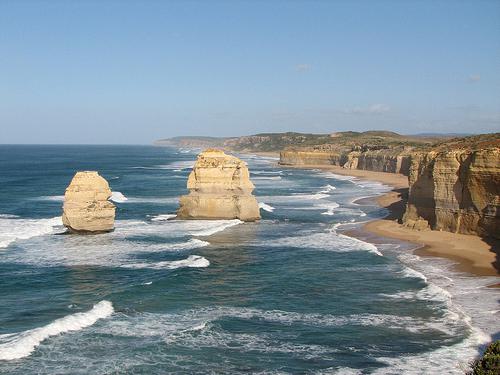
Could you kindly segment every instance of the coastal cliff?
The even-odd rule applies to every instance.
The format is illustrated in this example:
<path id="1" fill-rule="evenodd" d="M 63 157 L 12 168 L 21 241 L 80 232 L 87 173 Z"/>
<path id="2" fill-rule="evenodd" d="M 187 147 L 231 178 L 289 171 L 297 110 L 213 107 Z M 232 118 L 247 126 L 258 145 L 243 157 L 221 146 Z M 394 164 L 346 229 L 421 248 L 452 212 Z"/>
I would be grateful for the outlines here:
<path id="1" fill-rule="evenodd" d="M 374 143 L 373 138 L 362 144 L 342 142 L 284 150 L 280 154 L 280 165 L 308 166 L 320 166 L 331 165 L 348 169 L 381 172 L 397 173 L 408 176 L 409 185 L 408 200 L 405 213 L 402 219 L 404 225 L 410 228 L 420 230 L 431 229 L 500 239 L 500 133 L 450 139 L 432 144 L 423 144 L 406 145 Z"/>
<path id="2" fill-rule="evenodd" d="M 113 230 L 114 226 L 115 212 L 115 206 L 107 200 L 111 197 L 111 191 L 108 182 L 95 171 L 82 171 L 76 173 L 65 192 L 65 196 L 62 219 L 63 223 L 71 232 L 80 233 L 94 233 L 107 232 Z"/>
<path id="3" fill-rule="evenodd" d="M 355 169 L 380 172 L 399 173 L 409 175 L 410 155 L 402 150 L 400 155 L 396 152 L 384 150 L 357 151 L 341 152 L 324 151 L 320 150 L 314 151 L 287 150 L 280 153 L 280 159 L 279 163 L 282 165 L 334 165 L 349 169 Z"/>
<path id="4" fill-rule="evenodd" d="M 451 137 L 407 136 L 385 131 L 368 131 L 364 132 L 340 132 L 328 134 L 274 133 L 225 139 L 202 137 L 197 141 L 201 144 L 211 142 L 225 149 L 254 152 L 261 151 L 280 151 L 280 164 L 286 166 L 336 166 L 348 170 L 353 170 L 393 173 L 408 176 L 410 189 L 404 217 L 399 219 L 403 221 L 406 227 L 420 230 L 431 229 L 499 238 L 500 234 L 499 219 L 499 194 L 500 178 L 499 173 L 500 133 L 456 138 Z M 173 145 L 178 145 L 182 142 L 189 142 L 192 146 L 196 139 L 182 138 L 167 140 Z"/>
<path id="5" fill-rule="evenodd" d="M 245 221 L 254 221 L 260 219 L 260 214 L 257 200 L 252 194 L 254 186 L 250 180 L 248 168 L 245 162 L 233 156 L 227 155 L 223 151 L 215 149 L 208 149 L 199 154 L 187 183 L 190 194 L 180 197 L 180 207 L 177 213 L 179 218 L 188 219 L 239 219 Z"/>
<path id="6" fill-rule="evenodd" d="M 465 234 L 473 234 L 485 237 L 500 238 L 500 141 L 498 135 L 493 135 L 486 141 L 482 138 L 477 138 L 479 142 L 472 138 L 465 141 L 453 143 L 445 143 L 428 152 L 419 152 L 412 154 L 409 178 L 409 193 L 407 207 L 402 222 L 409 227 L 417 226 L 421 228 L 427 226 L 433 229 Z"/>

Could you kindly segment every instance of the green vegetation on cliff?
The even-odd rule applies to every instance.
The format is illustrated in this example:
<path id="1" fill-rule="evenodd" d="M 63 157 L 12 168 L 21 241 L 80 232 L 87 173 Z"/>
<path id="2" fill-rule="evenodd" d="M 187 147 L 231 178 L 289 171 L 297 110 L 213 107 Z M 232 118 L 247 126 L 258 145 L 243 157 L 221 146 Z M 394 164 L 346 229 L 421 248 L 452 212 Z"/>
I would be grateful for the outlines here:
<path id="1" fill-rule="evenodd" d="M 465 372 L 468 375 L 496 375 L 500 374 L 500 341 L 496 340 L 488 346 L 484 353 L 482 357 L 476 360 L 472 363 L 470 371 Z"/>
<path id="2" fill-rule="evenodd" d="M 435 143 L 442 138 L 430 138 L 411 136 L 406 136 L 387 131 L 374 131 L 358 132 L 348 131 L 329 134 L 320 134 L 289 132 L 283 133 L 263 133 L 247 136 L 223 138 L 209 137 L 202 136 L 198 137 L 177 137 L 156 141 L 155 144 L 160 146 L 195 147 L 219 147 L 227 150 L 253 152 L 277 152 L 287 149 L 332 150 L 344 151 L 351 150 L 364 151 L 368 149 L 373 150 L 413 147 L 428 145 Z"/>

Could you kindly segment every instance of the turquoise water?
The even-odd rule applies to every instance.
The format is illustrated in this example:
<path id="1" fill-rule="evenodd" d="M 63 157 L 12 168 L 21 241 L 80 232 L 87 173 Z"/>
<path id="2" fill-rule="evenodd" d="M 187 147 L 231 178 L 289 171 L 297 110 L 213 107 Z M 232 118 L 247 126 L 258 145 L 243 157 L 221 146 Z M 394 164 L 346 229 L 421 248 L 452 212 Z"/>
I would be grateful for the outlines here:
<path id="1" fill-rule="evenodd" d="M 342 234 L 342 230 L 356 228 L 357 223 L 383 216 L 384 210 L 370 204 L 358 205 L 355 199 L 380 194 L 388 189 L 383 185 L 322 172 L 280 168 L 272 158 L 246 156 L 261 207 L 262 221 L 255 223 L 242 223 L 237 220 L 201 221 L 180 221 L 173 219 L 179 195 L 186 193 L 185 184 L 196 152 L 143 146 L 0 146 L 0 373 L 18 374 L 161 373 L 332 373 L 344 374 L 461 373 L 459 365 L 468 361 L 495 330 L 498 314 L 494 309 L 499 295 L 483 286 L 490 281 L 442 271 L 449 265 L 445 261 L 418 259 L 405 244 L 378 239 L 357 240 Z M 64 231 L 60 219 L 63 192 L 76 170 L 97 170 L 109 181 L 117 207 L 115 232 L 92 236 L 56 235 Z M 472 298 L 477 309 L 490 311 L 484 317 L 463 307 Z"/>

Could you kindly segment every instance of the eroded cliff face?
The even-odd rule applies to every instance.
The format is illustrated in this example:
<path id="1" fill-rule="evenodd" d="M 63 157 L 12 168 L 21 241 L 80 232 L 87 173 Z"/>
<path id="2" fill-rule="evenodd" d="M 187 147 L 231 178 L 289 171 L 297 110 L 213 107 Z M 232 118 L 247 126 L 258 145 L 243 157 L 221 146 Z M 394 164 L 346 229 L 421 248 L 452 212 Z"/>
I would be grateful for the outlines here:
<path id="1" fill-rule="evenodd" d="M 115 206 L 107 200 L 111 197 L 111 191 L 108 182 L 95 171 L 84 171 L 76 173 L 65 192 L 65 196 L 62 219 L 63 223 L 71 232 L 80 233 L 92 233 L 107 232 L 113 230 L 114 226 L 115 210 Z"/>
<path id="2" fill-rule="evenodd" d="M 280 159 L 279 163 L 283 165 L 340 165 L 341 161 L 341 156 L 339 153 L 324 151 L 297 151 L 292 150 L 288 151 L 280 151 Z"/>
<path id="3" fill-rule="evenodd" d="M 408 175 L 409 171 L 410 157 L 407 152 L 399 154 L 386 150 L 358 151 L 341 152 L 323 151 L 321 150 L 311 151 L 288 150 L 280 152 L 280 164 L 285 165 L 334 165 L 349 169 L 357 169 L 381 172 L 398 173 Z"/>
<path id="4" fill-rule="evenodd" d="M 180 207 L 177 213 L 179 218 L 190 219 L 239 219 L 245 221 L 254 221 L 260 219 L 260 214 L 257 200 L 252 194 L 254 186 L 250 180 L 249 173 L 246 163 L 236 157 L 225 154 L 222 150 L 208 149 L 199 155 L 186 184 L 190 194 L 180 197 Z"/>
<path id="5" fill-rule="evenodd" d="M 409 195 L 406 212 L 402 221 L 408 226 L 421 228 L 427 225 L 432 229 L 500 238 L 500 147 L 489 147 L 482 149 L 472 149 L 438 150 L 427 152 L 414 153 L 412 157 L 409 176 Z"/>

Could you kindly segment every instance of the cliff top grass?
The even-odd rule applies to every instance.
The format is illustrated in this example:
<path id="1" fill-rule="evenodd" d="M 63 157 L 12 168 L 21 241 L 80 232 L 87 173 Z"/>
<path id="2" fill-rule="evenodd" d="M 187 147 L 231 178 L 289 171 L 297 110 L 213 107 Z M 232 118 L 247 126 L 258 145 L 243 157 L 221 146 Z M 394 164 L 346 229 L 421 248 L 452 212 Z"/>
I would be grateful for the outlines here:
<path id="1" fill-rule="evenodd" d="M 426 151 L 436 148 L 471 148 L 498 147 L 500 133 L 478 135 L 474 136 L 453 138 L 445 136 L 414 136 L 402 135 L 394 132 L 381 130 L 374 130 L 362 132 L 348 131 L 323 134 L 288 132 L 282 133 L 262 133 L 248 136 L 221 138 L 200 136 L 176 137 L 159 141 L 155 144 L 185 147 L 219 147 L 227 150 L 247 152 L 278 152 L 284 150 L 301 150 L 331 152 L 348 152 L 352 151 L 371 152 L 384 152 L 390 154 L 396 154 L 418 150 Z"/>

